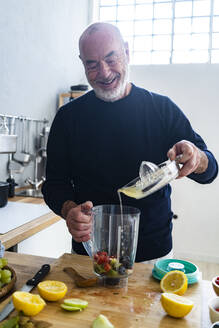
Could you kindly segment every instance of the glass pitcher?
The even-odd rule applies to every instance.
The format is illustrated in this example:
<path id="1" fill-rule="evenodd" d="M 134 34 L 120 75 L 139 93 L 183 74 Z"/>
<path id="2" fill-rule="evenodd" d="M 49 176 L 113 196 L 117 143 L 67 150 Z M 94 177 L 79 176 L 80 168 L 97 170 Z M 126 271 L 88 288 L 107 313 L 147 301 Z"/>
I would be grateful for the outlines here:
<path id="1" fill-rule="evenodd" d="M 88 242 L 84 242 L 83 244 L 88 253 L 93 259 L 93 266 L 95 274 L 102 280 L 105 286 L 110 286 L 123 287 L 127 282 L 128 277 L 133 271 L 137 247 L 139 223 L 140 212 L 137 208 L 126 206 L 122 206 L 122 208 L 118 205 L 102 205 L 100 206 L 96 206 L 92 208 L 92 229 L 91 238 Z"/>

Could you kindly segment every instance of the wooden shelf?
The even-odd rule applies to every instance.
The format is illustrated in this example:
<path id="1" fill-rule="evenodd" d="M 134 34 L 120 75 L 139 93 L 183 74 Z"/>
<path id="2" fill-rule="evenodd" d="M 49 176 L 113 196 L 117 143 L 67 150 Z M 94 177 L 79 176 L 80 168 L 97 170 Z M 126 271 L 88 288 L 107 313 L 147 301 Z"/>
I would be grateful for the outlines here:
<path id="1" fill-rule="evenodd" d="M 86 92 L 82 91 L 72 91 L 71 93 L 71 91 L 67 93 L 63 93 L 59 95 L 59 108 L 65 104 L 66 97 L 67 99 L 68 97 L 68 102 L 71 99 L 73 99 L 83 95 Z"/>

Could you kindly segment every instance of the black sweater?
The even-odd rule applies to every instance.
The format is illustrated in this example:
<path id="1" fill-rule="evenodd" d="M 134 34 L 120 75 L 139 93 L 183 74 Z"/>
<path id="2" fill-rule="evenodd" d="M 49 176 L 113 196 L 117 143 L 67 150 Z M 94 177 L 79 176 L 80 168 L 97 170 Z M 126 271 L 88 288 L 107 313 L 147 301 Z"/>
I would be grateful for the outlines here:
<path id="1" fill-rule="evenodd" d="M 188 177 L 202 184 L 212 182 L 217 175 L 218 169 L 217 163 L 212 153 L 208 151 L 203 139 L 193 130 L 188 120 L 179 108 L 168 98 L 145 90 L 144 90 L 133 85 L 130 94 L 124 98 L 112 103 L 98 99 L 93 90 L 67 104 L 59 110 L 53 122 L 48 141 L 46 179 L 42 189 L 46 203 L 56 213 L 60 215 L 62 205 L 67 200 L 72 200 L 79 204 L 88 200 L 92 201 L 94 205 L 119 203 L 117 189 L 123 186 L 133 179 L 138 176 L 141 161 L 148 161 L 158 164 L 167 160 L 167 151 L 177 142 L 184 139 L 190 141 L 205 152 L 209 160 L 208 168 L 204 174 L 192 174 Z M 136 261 L 142 261 L 160 257 L 168 253 L 172 248 L 172 233 L 171 187 L 168 185 L 155 193 L 145 198 L 138 200 L 123 196 L 123 204 L 138 207 L 141 211 L 138 245 L 136 257 Z M 77 253 L 85 254 L 82 244 L 73 241 L 73 248 Z"/>

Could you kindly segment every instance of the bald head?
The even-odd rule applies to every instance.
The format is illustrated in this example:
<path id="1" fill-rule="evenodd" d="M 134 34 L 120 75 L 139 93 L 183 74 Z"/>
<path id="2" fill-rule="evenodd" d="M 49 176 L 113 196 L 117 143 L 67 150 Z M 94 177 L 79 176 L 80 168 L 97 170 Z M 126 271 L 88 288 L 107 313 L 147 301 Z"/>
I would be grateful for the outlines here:
<path id="1" fill-rule="evenodd" d="M 97 97 L 105 101 L 115 101 L 127 95 L 130 90 L 130 85 L 128 82 L 128 69 L 129 55 L 128 44 L 124 42 L 124 41 L 118 28 L 112 24 L 99 22 L 91 25 L 85 30 L 81 36 L 79 41 L 80 57 L 83 63 L 85 69 L 85 73 L 89 83 L 93 88 Z"/>
<path id="2" fill-rule="evenodd" d="M 98 22 L 90 25 L 85 29 L 81 36 L 79 40 L 79 47 L 80 55 L 81 59 L 83 56 L 84 48 L 85 48 L 87 43 L 92 42 L 92 39 L 98 41 L 99 39 L 100 43 L 102 38 L 109 40 L 107 41 L 111 43 L 111 39 L 116 39 L 121 46 L 121 48 L 124 48 L 125 43 L 119 30 L 117 27 L 108 23 Z"/>

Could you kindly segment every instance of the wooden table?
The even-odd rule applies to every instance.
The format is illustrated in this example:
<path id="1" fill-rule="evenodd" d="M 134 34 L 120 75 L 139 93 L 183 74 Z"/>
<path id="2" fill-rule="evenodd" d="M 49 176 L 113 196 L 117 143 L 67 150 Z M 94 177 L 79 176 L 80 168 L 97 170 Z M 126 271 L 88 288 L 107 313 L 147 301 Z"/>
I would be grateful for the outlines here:
<path id="1" fill-rule="evenodd" d="M 79 313 L 75 313 L 63 311 L 59 306 L 62 301 L 54 302 L 47 302 L 47 306 L 34 318 L 37 320 L 43 320 L 52 323 L 54 328 L 71 328 L 75 327 L 84 328 L 90 328 L 93 320 L 101 313 L 107 316 L 116 328 L 146 327 L 155 328 L 210 328 L 211 324 L 209 318 L 207 304 L 208 300 L 211 296 L 215 296 L 210 281 L 201 281 L 197 284 L 189 286 L 185 296 L 195 301 L 195 307 L 184 319 L 177 319 L 167 316 L 161 307 L 160 300 L 161 291 L 159 286 L 159 282 L 151 276 L 152 264 L 136 263 L 134 267 L 134 273 L 129 277 L 128 288 L 114 289 L 99 286 L 87 288 L 77 288 L 73 279 L 66 274 L 62 269 L 66 266 L 71 266 L 86 277 L 92 276 L 92 263 L 89 257 L 72 254 L 65 254 L 58 259 L 47 258 L 43 257 L 6 252 L 5 255 L 8 259 L 11 266 L 15 269 L 18 279 L 15 288 L 18 290 L 23 284 L 28 279 L 40 268 L 42 264 L 51 263 L 51 271 L 46 279 L 57 280 L 65 282 L 68 288 L 68 292 L 65 298 L 76 297 L 87 300 L 89 304 L 87 309 Z M 8 300 L 7 298 L 0 303 L 0 312 Z M 33 293 L 38 292 L 33 289 Z"/>
<path id="2" fill-rule="evenodd" d="M 2 242 L 6 249 L 8 249 L 16 245 L 20 242 L 30 237 L 40 231 L 43 230 L 61 219 L 60 217 L 56 215 L 51 211 L 51 212 L 45 214 L 39 217 L 8 232 L 4 234 L 0 235 L 0 241 Z M 39 198 L 26 197 L 22 196 L 16 196 L 12 198 L 9 198 L 9 201 L 20 202 L 35 204 L 44 204 L 44 200 Z"/>

